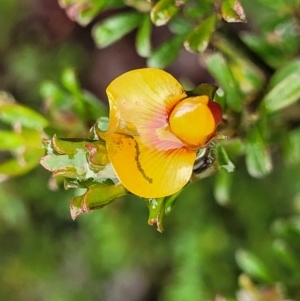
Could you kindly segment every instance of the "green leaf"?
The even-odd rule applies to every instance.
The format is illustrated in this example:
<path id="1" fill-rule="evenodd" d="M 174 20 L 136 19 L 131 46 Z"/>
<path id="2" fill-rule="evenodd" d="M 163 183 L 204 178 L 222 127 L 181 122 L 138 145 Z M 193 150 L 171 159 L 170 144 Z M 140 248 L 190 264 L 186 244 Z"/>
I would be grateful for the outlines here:
<path id="1" fill-rule="evenodd" d="M 179 6 L 184 4 L 188 0 L 184 0 L 176 3 L 176 1 L 174 0 L 161 0 L 157 2 L 157 3 L 152 9 L 150 14 L 153 24 L 157 26 L 162 26 L 168 23 L 171 19 L 173 17 L 177 14 L 179 10 Z M 177 3 L 181 3 L 179 4 L 177 6 Z"/>
<path id="2" fill-rule="evenodd" d="M 124 6 L 124 2 L 121 0 L 87 0 L 83 1 L 73 0 L 60 0 L 59 3 L 62 8 L 64 8 L 72 20 L 74 20 L 82 26 L 86 26 L 99 14 L 101 10 L 105 10 Z"/>
<path id="3" fill-rule="evenodd" d="M 259 0 L 257 1 L 261 3 L 269 9 L 272 9 L 278 11 L 284 11 L 284 10 L 286 7 L 288 1 L 292 1 L 295 5 L 295 1 L 299 1 L 297 0 Z"/>
<path id="4" fill-rule="evenodd" d="M 27 107 L 14 103 L 0 103 L 0 120 L 5 123 L 15 126 L 19 125 L 25 127 L 40 130 L 47 126 L 48 122 L 42 115 L 35 111 Z"/>
<path id="5" fill-rule="evenodd" d="M 300 88 L 299 90 L 300 82 L 300 75 L 299 70 L 298 72 L 292 73 L 285 78 L 271 89 L 265 96 L 262 101 L 262 106 L 264 106 L 269 113 L 274 112 L 280 110 L 297 102 L 300 98 Z"/>
<path id="6" fill-rule="evenodd" d="M 187 34 L 193 30 L 193 27 L 191 23 L 183 17 L 177 16 L 178 17 L 174 18 L 169 22 L 168 27 L 172 33 L 173 33 L 176 35 L 182 35 Z"/>
<path id="7" fill-rule="evenodd" d="M 205 95 L 209 97 L 209 99 L 213 100 L 216 92 L 218 88 L 217 86 L 209 84 L 199 84 L 194 90 L 190 91 L 186 91 L 188 97 L 189 96 L 200 96 Z"/>
<path id="8" fill-rule="evenodd" d="M 215 179 L 214 190 L 214 195 L 216 200 L 219 204 L 224 206 L 230 203 L 230 194 L 232 181 L 232 177 L 229 173 L 224 170 L 220 170 L 216 175 Z"/>
<path id="9" fill-rule="evenodd" d="M 234 171 L 235 170 L 235 166 L 230 159 L 226 151 L 222 146 L 218 145 L 217 148 L 217 153 L 218 163 L 219 167 L 223 169 L 229 173 Z"/>
<path id="10" fill-rule="evenodd" d="M 246 147 L 246 163 L 247 169 L 250 175 L 254 177 L 259 178 L 263 177 L 267 175 L 271 172 L 272 168 L 272 163 L 270 154 L 265 142 L 258 127 L 255 126 L 250 129 L 247 136 Z"/>
<path id="11" fill-rule="evenodd" d="M 101 117 L 102 116 L 107 116 L 108 114 L 108 109 L 106 105 L 101 101 L 93 94 L 88 91 L 83 90 L 82 92 L 82 96 L 84 100 L 85 106 L 86 117 L 88 120 L 92 120 L 94 121 Z"/>
<path id="12" fill-rule="evenodd" d="M 55 116 L 59 120 L 59 115 L 63 116 L 66 112 L 70 113 L 75 110 L 80 117 L 73 116 L 79 121 L 96 121 L 100 116 L 104 116 L 108 115 L 108 109 L 97 97 L 88 91 L 81 89 L 77 76 L 72 68 L 66 68 L 62 74 L 62 82 L 64 86 L 68 91 L 66 91 L 55 83 L 48 81 L 43 82 L 40 88 L 40 93 L 47 103 L 48 115 L 50 112 L 51 117 Z M 60 124 L 55 126 L 62 125 L 62 128 L 67 128 L 61 123 L 68 122 L 67 118 L 62 118 Z"/>
<path id="13" fill-rule="evenodd" d="M 82 96 L 81 88 L 77 77 L 73 68 L 67 68 L 63 70 L 61 79 L 62 83 L 67 90 L 72 94 L 72 106 L 77 114 L 81 117 L 84 118 L 86 110 L 86 108 L 83 97 Z"/>
<path id="14" fill-rule="evenodd" d="M 226 151 L 230 156 L 230 157 L 234 158 L 245 154 L 245 143 L 242 139 L 237 137 L 238 138 L 234 138 L 226 139 L 222 141 L 222 145 L 226 150 Z"/>
<path id="15" fill-rule="evenodd" d="M 110 17 L 102 22 L 98 23 L 93 27 L 92 34 L 96 44 L 99 48 L 104 48 L 112 44 L 130 32 L 137 27 L 141 19 L 141 14 L 133 12 L 128 13 L 124 13 Z"/>
<path id="16" fill-rule="evenodd" d="M 273 249 L 278 258 L 289 270 L 293 272 L 293 274 L 298 274 L 299 276 L 300 270 L 300 262 L 299 258 L 285 241 L 278 239 L 273 244 Z"/>
<path id="17" fill-rule="evenodd" d="M 174 60 L 176 60 L 182 47 L 183 42 L 185 39 L 185 35 L 181 36 L 176 36 L 163 43 L 160 47 L 153 51 L 147 61 L 147 65 L 150 67 L 159 68 L 163 69 L 164 68 L 171 64 Z"/>
<path id="18" fill-rule="evenodd" d="M 142 57 L 147 57 L 150 55 L 151 51 L 151 41 L 150 43 L 151 36 L 151 32 L 152 26 L 151 21 L 148 15 L 145 15 L 138 29 L 136 37 L 136 49 L 138 54 Z"/>
<path id="19" fill-rule="evenodd" d="M 221 13 L 224 20 L 228 22 L 246 22 L 246 18 L 243 7 L 242 6 L 239 0 L 223 0 L 223 2 L 221 6 Z"/>
<path id="20" fill-rule="evenodd" d="M 0 131 L 0 150 L 15 150 L 20 147 L 24 146 L 25 142 L 23 136 L 17 133 L 10 131 Z"/>
<path id="21" fill-rule="evenodd" d="M 7 160 L 2 163 L 0 163 L 0 179 L 1 181 L 11 177 L 22 175 L 27 173 L 36 166 L 38 165 L 38 158 L 34 163 L 33 161 L 25 164 L 20 164 L 19 160 L 15 158 L 12 158 Z"/>
<path id="22" fill-rule="evenodd" d="M 300 129 L 296 129 L 294 130 L 289 132 L 284 135 L 284 143 L 283 147 L 284 151 L 284 156 L 287 163 L 292 165 L 300 163 Z"/>
<path id="23" fill-rule="evenodd" d="M 143 12 L 147 12 L 149 15 L 149 11 L 150 11 L 152 6 L 150 1 L 138 0 L 124 0 L 125 4 L 128 6 L 132 7 L 138 11 Z"/>
<path id="24" fill-rule="evenodd" d="M 81 139 L 67 139 L 59 138 L 55 135 L 54 135 L 51 140 L 51 150 L 47 150 L 48 153 L 52 153 L 52 149 L 55 153 L 60 154 L 75 155 L 79 149 L 84 149 L 85 143 L 85 141 Z"/>
<path id="25" fill-rule="evenodd" d="M 269 82 L 268 88 L 269 90 L 272 89 L 279 84 L 286 78 L 292 74 L 299 74 L 300 72 L 300 60 L 298 59 L 296 59 L 284 64 L 285 65 L 276 71 L 276 72 L 272 77 Z"/>
<path id="26" fill-rule="evenodd" d="M 165 197 L 165 214 L 166 214 L 170 213 L 175 203 L 177 198 L 182 191 L 183 191 L 185 186 L 183 188 L 174 194 L 167 197 Z"/>
<path id="27" fill-rule="evenodd" d="M 235 111 L 240 112 L 243 108 L 243 97 L 229 67 L 228 63 L 220 53 L 216 53 L 208 57 L 206 61 L 207 67 L 209 71 L 216 79 L 219 83 L 225 93 L 226 101 L 228 105 Z"/>
<path id="28" fill-rule="evenodd" d="M 244 43 L 251 49 L 255 52 L 268 64 L 273 67 L 277 68 L 283 66 L 293 57 L 296 56 L 298 45 L 297 39 L 294 38 L 294 36 L 288 38 L 278 34 L 278 32 L 283 32 L 286 30 L 279 31 L 273 30 L 264 34 L 266 36 L 259 37 L 251 33 L 247 32 L 242 33 L 241 37 Z M 282 28 L 287 27 L 280 22 L 277 24 L 272 27 L 274 28 Z M 268 39 L 265 37 L 272 35 L 274 39 Z M 294 30 L 288 30 L 292 32 Z"/>
<path id="29" fill-rule="evenodd" d="M 192 52 L 204 52 L 208 46 L 212 35 L 215 29 L 217 18 L 214 14 L 201 22 L 199 26 L 190 33 L 184 43 L 185 48 L 189 51 Z"/>
<path id="30" fill-rule="evenodd" d="M 184 15 L 187 20 L 194 22 L 198 22 L 205 17 L 213 14 L 214 12 L 214 6 L 212 1 L 193 1 L 190 3 L 184 9 Z"/>
<path id="31" fill-rule="evenodd" d="M 93 210 L 102 208 L 118 198 L 129 193 L 127 191 L 121 183 L 119 183 L 115 185 L 109 185 L 109 186 L 97 184 L 98 185 L 90 186 L 85 194 L 80 196 L 74 197 L 70 205 L 70 211 L 72 219 L 74 220 L 81 214 L 89 212 Z"/>
<path id="32" fill-rule="evenodd" d="M 291 242 L 297 242 L 299 241 L 300 231 L 300 219 L 299 215 L 294 217 L 286 220 L 281 219 L 277 219 L 274 223 L 272 227 L 273 232 L 277 235 L 286 239 Z"/>
<path id="33" fill-rule="evenodd" d="M 69 98 L 67 93 L 63 90 L 56 84 L 51 81 L 45 81 L 41 84 L 40 89 L 40 93 L 43 98 L 47 101 L 49 102 L 50 98 L 53 103 L 54 103 L 56 108 L 69 108 L 69 104 L 68 102 Z"/>
<path id="34" fill-rule="evenodd" d="M 73 68 L 65 68 L 62 73 L 61 80 L 61 81 L 65 88 L 71 92 L 73 94 L 78 94 L 80 90 L 80 85 L 77 77 Z"/>
<path id="35" fill-rule="evenodd" d="M 238 250 L 236 253 L 236 259 L 237 263 L 242 270 L 246 272 L 249 276 L 266 283 L 270 283 L 274 281 L 272 274 L 265 264 L 257 257 L 254 254 L 244 250 Z"/>
<path id="36" fill-rule="evenodd" d="M 224 56 L 229 63 L 232 74 L 238 84 L 241 91 L 249 99 L 253 93 L 256 97 L 257 92 L 261 90 L 266 80 L 265 76 L 256 64 L 236 45 L 230 41 L 230 38 L 225 38 L 221 35 L 216 35 L 213 41 L 214 45 Z"/>
<path id="37" fill-rule="evenodd" d="M 165 210 L 166 198 L 160 198 L 158 199 L 151 199 L 147 200 L 148 210 L 149 208 L 149 213 L 148 224 L 152 226 L 155 224 L 157 225 L 157 229 L 159 232 L 163 232 L 163 219 L 165 214 Z"/>
<path id="38" fill-rule="evenodd" d="M 31 150 L 26 152 L 21 156 L 17 158 L 12 158 L 7 160 L 2 163 L 0 163 L 0 180 L 10 177 L 22 175 L 27 173 L 39 164 L 39 160 L 42 156 L 43 154 L 43 150 L 39 149 L 34 149 L 36 150 Z"/>
<path id="39" fill-rule="evenodd" d="M 76 16 L 76 20 L 80 25 L 85 26 L 89 24 L 99 13 L 104 6 L 107 1 L 105 0 L 90 0 L 89 3 L 89 5 L 82 5 L 82 9 L 80 10 Z"/>

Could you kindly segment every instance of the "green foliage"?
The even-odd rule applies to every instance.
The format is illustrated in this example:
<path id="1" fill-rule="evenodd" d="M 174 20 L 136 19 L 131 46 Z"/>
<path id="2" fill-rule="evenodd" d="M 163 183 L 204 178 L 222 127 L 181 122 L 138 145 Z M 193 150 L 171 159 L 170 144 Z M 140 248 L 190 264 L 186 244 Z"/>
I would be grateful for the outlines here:
<path id="1" fill-rule="evenodd" d="M 0 151 L 7 151 L 7 157 L 0 164 L 0 178 L 4 179 L 8 177 L 20 175 L 29 172 L 32 168 L 36 167 L 43 152 L 41 147 L 42 133 L 43 128 L 48 125 L 48 121 L 40 114 L 29 108 L 16 103 L 14 99 L 4 92 L 1 92 L 0 97 L 0 122 L 4 128 L 9 127 L 9 130 L 0 130 Z"/>
<path id="2" fill-rule="evenodd" d="M 176 195 L 156 200 L 141 200 L 129 195 L 110 167 L 103 141 L 97 133 L 106 130 L 108 108 L 95 96 L 85 89 L 88 62 L 91 52 L 77 41 L 59 36 L 54 44 L 49 42 L 49 34 L 42 35 L 43 26 L 30 26 L 31 19 L 25 19 L 27 11 L 15 0 L 0 3 L 0 16 L 3 24 L 0 29 L 1 71 L 1 89 L 13 93 L 0 92 L 0 242 L 1 246 L 0 289 L 2 297 L 7 300 L 120 300 L 112 294 L 122 289 L 122 285 L 133 285 L 132 291 L 144 290 L 136 300 L 188 300 L 267 301 L 299 300 L 300 266 L 300 192 L 299 188 L 300 140 L 299 119 L 300 77 L 299 0 L 212 1 L 76 0 L 58 0 L 59 4 L 73 21 L 85 27 L 84 34 L 90 35 L 98 48 L 113 47 L 114 43 L 133 31 L 129 38 L 148 66 L 163 68 L 171 66 L 185 50 L 197 55 L 201 64 L 213 77 L 214 86 L 201 85 L 189 93 L 199 95 L 206 94 L 220 103 L 224 111 L 223 121 L 219 129 L 221 140 L 205 152 L 211 163 L 204 173 L 193 176 L 192 183 Z M 161 30 L 168 32 L 167 38 L 157 43 L 154 35 Z M 145 224 L 147 206 L 149 211 L 148 223 L 165 233 L 161 235 Z M 54 174 L 52 179 L 38 166 L 40 159 L 43 166 Z M 69 216 L 69 209 L 73 218 L 99 208 L 95 213 L 81 216 L 73 222 Z M 107 62 L 113 70 L 115 57 L 111 56 Z M 239 27 L 227 23 L 244 23 L 247 19 L 249 24 Z M 133 296 L 127 298 L 123 292 L 122 300 L 133 300 Z M 62 25 L 58 32 L 69 32 Z M 107 77 L 103 71 L 99 83 Z"/>
<path id="3" fill-rule="evenodd" d="M 103 22 L 95 26 L 93 32 L 93 37 L 97 46 L 101 48 L 106 47 L 115 42 L 134 29 L 140 22 L 141 18 L 140 14 L 136 13 L 125 13 L 111 17 Z"/>
<path id="4" fill-rule="evenodd" d="M 269 90 L 264 97 L 262 101 L 262 105 L 265 106 L 266 110 L 270 113 L 274 112 L 289 106 L 295 103 L 299 100 L 300 96 L 299 88 L 300 82 L 300 70 L 299 65 L 300 61 L 291 62 L 291 63 L 284 66 L 284 68 L 279 68 L 270 81 Z"/>
<path id="5" fill-rule="evenodd" d="M 244 22 L 246 21 L 246 17 L 242 6 L 238 0 L 226 0 L 222 2 L 221 8 L 221 12 L 223 17 L 225 21 L 230 22 Z"/>

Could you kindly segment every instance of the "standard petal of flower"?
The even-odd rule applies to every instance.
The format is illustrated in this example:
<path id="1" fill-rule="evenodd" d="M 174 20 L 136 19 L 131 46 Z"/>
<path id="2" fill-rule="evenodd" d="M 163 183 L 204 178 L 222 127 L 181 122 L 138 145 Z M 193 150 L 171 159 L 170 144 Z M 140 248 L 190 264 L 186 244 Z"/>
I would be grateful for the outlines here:
<path id="1" fill-rule="evenodd" d="M 144 68 L 130 71 L 120 76 L 111 82 L 106 91 L 109 99 L 110 109 L 110 122 L 108 132 L 114 132 L 118 126 L 118 131 L 135 135 L 147 128 L 155 126 L 157 128 L 166 126 L 168 116 L 173 107 L 182 99 L 186 97 L 185 92 L 179 82 L 172 76 L 168 73 L 162 70 L 151 68 Z"/>
<path id="2" fill-rule="evenodd" d="M 158 151 L 157 149 L 148 147 L 142 143 L 139 137 L 128 136 L 121 134 L 112 134 L 107 142 L 107 147 L 111 162 L 122 184 L 132 193 L 145 198 L 157 198 L 173 194 L 180 190 L 189 180 L 191 176 L 196 153 L 185 148 L 176 148 L 163 151 Z"/>

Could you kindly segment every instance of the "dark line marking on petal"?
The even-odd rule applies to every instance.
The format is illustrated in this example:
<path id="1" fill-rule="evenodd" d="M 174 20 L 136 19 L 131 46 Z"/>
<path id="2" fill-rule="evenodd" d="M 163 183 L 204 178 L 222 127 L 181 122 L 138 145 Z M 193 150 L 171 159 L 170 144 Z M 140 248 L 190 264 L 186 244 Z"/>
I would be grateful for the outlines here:
<path id="1" fill-rule="evenodd" d="M 137 142 L 134 137 L 134 136 L 127 134 L 118 132 L 117 134 L 120 135 L 124 136 L 129 139 L 133 139 L 132 140 L 135 144 L 134 146 L 136 151 L 136 155 L 134 158 L 137 164 L 137 167 L 140 172 L 145 179 L 146 180 L 151 184 L 153 183 L 153 178 L 147 176 L 140 162 L 139 157 L 141 154 L 138 143 Z M 117 144 L 121 150 L 122 147 L 122 142 L 120 141 Z"/>
<path id="2" fill-rule="evenodd" d="M 136 154 L 135 159 L 137 163 L 138 170 L 139 170 L 144 178 L 151 184 L 153 183 L 153 179 L 152 178 L 147 176 L 142 166 L 141 165 L 139 158 L 140 154 L 141 154 L 140 151 L 139 146 L 136 140 L 133 139 L 133 140 L 135 143 Z"/>

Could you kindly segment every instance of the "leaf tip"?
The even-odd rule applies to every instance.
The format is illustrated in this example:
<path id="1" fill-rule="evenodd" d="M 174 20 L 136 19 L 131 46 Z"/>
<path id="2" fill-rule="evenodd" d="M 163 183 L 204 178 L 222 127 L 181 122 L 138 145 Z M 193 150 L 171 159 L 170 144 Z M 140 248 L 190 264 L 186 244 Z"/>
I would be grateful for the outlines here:
<path id="1" fill-rule="evenodd" d="M 88 212 L 90 212 L 90 211 L 86 205 L 83 199 L 83 196 L 77 196 L 72 199 L 70 206 L 70 213 L 72 220 L 75 220 L 78 216 Z"/>

